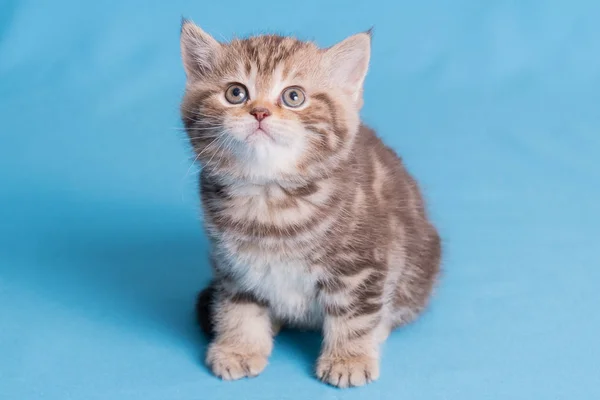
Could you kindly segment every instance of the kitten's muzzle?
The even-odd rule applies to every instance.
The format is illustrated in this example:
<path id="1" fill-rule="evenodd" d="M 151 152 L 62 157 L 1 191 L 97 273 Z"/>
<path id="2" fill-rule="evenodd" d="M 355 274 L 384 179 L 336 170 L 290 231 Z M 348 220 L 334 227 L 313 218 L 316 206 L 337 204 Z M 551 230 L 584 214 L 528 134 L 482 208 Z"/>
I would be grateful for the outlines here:
<path id="1" fill-rule="evenodd" d="M 254 116 L 256 120 L 260 122 L 261 121 L 267 117 L 271 115 L 271 114 L 270 110 L 264 107 L 254 107 L 250 112 L 250 114 Z"/>

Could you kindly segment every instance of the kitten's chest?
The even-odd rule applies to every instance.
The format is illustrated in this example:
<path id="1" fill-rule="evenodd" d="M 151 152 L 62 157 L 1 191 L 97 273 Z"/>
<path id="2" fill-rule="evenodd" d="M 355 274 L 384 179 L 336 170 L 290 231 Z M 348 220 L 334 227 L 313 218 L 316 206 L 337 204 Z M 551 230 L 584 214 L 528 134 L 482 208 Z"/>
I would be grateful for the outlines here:
<path id="1" fill-rule="evenodd" d="M 309 326 L 317 326 L 322 319 L 322 315 L 317 302 L 317 273 L 304 263 L 299 261 L 291 261 L 289 262 L 268 262 L 239 268 L 235 271 L 238 278 L 238 283 L 246 290 L 250 291 L 260 298 L 268 301 L 270 310 L 276 318 L 292 323 Z"/>

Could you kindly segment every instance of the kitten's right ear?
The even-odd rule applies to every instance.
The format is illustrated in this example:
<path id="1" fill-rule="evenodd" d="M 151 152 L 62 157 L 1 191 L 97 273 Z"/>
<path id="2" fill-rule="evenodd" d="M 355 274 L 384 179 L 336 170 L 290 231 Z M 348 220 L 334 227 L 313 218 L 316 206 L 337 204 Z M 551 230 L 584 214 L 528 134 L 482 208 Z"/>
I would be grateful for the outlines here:
<path id="1" fill-rule="evenodd" d="M 195 24 L 188 20 L 182 19 L 180 42 L 183 64 L 188 80 L 199 79 L 212 70 L 221 51 L 221 44 Z"/>
<path id="2" fill-rule="evenodd" d="M 372 33 L 370 29 L 369 31 L 353 35 L 339 43 L 325 50 L 324 55 L 324 59 L 325 65 L 332 81 L 348 91 L 358 104 L 362 104 L 362 92 L 363 84 L 369 65 L 371 41 Z"/>

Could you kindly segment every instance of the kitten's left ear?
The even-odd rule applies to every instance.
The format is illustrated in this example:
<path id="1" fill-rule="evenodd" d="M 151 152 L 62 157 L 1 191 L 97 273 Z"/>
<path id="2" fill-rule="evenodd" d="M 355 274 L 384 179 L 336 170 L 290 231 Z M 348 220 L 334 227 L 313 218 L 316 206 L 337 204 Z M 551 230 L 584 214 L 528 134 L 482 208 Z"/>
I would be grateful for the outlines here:
<path id="1" fill-rule="evenodd" d="M 204 76 L 214 68 L 218 57 L 222 47 L 219 42 L 192 22 L 182 18 L 180 44 L 183 63 L 186 74 L 189 80 L 198 79 Z"/>
<path id="2" fill-rule="evenodd" d="M 355 101 L 359 102 L 361 98 L 363 83 L 369 66 L 371 39 L 371 29 L 367 32 L 356 34 L 333 46 L 325 50 L 324 59 L 330 78 L 335 83 L 341 86 L 350 93 Z"/>

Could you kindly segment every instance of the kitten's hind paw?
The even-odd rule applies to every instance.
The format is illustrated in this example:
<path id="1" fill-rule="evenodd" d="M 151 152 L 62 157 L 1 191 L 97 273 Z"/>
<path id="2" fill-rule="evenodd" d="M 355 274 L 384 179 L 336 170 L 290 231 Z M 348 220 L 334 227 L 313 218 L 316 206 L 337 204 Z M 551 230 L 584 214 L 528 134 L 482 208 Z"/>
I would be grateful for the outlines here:
<path id="1" fill-rule="evenodd" d="M 216 376 L 224 380 L 235 380 L 247 377 L 254 377 L 258 375 L 263 371 L 267 364 L 267 356 L 259 353 L 248 353 L 235 349 L 230 349 L 225 345 L 214 344 L 209 347 L 206 359 L 206 362 Z"/>
<path id="2" fill-rule="evenodd" d="M 366 356 L 338 357 L 334 357 L 322 356 L 319 360 L 317 366 L 317 377 L 324 382 L 342 388 L 353 386 L 362 386 L 379 378 L 379 367 L 377 358 Z"/>

